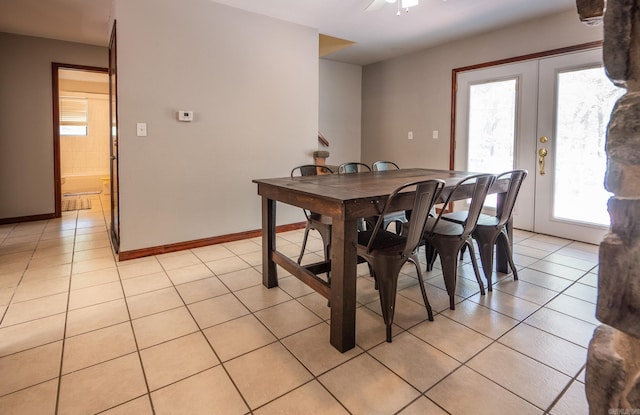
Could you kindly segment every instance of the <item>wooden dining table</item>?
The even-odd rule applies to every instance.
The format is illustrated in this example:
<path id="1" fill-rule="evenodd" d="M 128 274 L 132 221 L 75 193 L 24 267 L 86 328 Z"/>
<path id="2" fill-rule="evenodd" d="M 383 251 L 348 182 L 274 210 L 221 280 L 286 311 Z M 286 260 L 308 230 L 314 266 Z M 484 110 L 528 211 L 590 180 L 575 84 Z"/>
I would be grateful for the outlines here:
<path id="1" fill-rule="evenodd" d="M 471 172 L 412 168 L 386 171 L 263 179 L 255 179 L 262 202 L 262 265 L 263 285 L 270 288 L 278 286 L 277 264 L 330 301 L 330 342 L 337 350 L 344 352 L 355 347 L 357 254 L 357 224 L 359 219 L 379 215 L 389 195 L 398 187 L 406 183 L 421 180 L 440 179 L 445 181 L 442 200 L 460 180 L 479 173 Z M 301 265 L 276 249 L 276 202 L 281 202 L 331 217 L 332 221 L 331 244 L 331 255 L 328 260 L 306 265 Z M 489 193 L 498 193 L 498 212 L 501 206 L 508 184 L 507 180 L 494 183 Z M 411 208 L 412 201 L 411 192 L 397 199 L 395 207 L 399 211 Z M 496 262 L 497 270 L 504 272 L 508 269 L 506 258 L 498 257 Z M 456 191 L 456 201 L 470 197 L 471 186 L 468 193 Z M 330 271 L 330 282 L 317 276 Z"/>

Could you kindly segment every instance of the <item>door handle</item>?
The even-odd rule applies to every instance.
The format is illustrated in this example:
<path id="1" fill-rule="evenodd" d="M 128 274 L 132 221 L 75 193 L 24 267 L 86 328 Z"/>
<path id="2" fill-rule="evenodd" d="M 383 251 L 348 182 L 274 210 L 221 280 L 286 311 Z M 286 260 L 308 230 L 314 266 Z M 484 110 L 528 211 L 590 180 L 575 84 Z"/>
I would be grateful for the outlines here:
<path id="1" fill-rule="evenodd" d="M 545 175 L 544 164 L 545 158 L 547 155 L 547 149 L 545 148 L 540 148 L 538 152 L 538 160 L 540 175 Z"/>

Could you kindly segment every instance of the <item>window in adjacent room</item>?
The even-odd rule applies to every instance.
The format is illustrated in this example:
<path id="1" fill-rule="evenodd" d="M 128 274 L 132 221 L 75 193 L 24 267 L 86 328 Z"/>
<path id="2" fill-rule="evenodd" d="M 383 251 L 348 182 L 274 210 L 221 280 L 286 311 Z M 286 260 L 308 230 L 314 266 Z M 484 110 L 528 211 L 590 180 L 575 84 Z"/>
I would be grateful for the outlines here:
<path id="1" fill-rule="evenodd" d="M 63 96 L 60 99 L 60 136 L 87 136 L 88 130 L 88 98 Z"/>

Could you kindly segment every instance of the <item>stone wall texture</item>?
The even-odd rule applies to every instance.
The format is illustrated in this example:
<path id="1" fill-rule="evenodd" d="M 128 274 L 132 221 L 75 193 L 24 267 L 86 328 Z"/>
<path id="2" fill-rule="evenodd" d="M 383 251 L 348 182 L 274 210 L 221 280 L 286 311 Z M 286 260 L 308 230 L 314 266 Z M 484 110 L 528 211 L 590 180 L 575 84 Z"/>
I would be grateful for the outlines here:
<path id="1" fill-rule="evenodd" d="M 604 9 L 604 0 L 577 0 L 578 13 L 581 21 L 591 25 L 596 25 L 601 23 L 603 15 Z"/>
<path id="2" fill-rule="evenodd" d="M 578 13 L 581 20 L 588 24 L 594 24 L 604 20 L 604 35 L 603 58 L 607 74 L 614 84 L 627 89 L 627 93 L 617 102 L 612 113 L 607 135 L 606 149 L 608 160 L 605 187 L 614 194 L 608 205 L 611 222 L 610 231 L 600 245 L 598 283 L 598 295 L 596 316 L 603 324 L 596 329 L 589 346 L 585 386 L 590 414 L 640 415 L 640 56 L 640 0 L 577 0 Z"/>

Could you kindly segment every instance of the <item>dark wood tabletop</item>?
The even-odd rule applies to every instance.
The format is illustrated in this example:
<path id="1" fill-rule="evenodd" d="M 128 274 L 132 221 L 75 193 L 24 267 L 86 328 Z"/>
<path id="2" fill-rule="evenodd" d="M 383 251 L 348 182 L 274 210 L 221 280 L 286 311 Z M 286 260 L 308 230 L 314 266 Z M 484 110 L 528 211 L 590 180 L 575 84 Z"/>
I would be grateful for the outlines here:
<path id="1" fill-rule="evenodd" d="M 308 209 L 329 216 L 341 214 L 342 210 L 336 212 L 335 205 L 348 205 L 347 213 L 349 217 L 364 217 L 377 214 L 376 205 L 381 205 L 391 192 L 401 185 L 410 182 L 421 180 L 440 179 L 445 181 L 445 190 L 442 195 L 443 200 L 446 196 L 448 190 L 464 178 L 480 173 L 461 171 L 422 169 L 416 168 L 373 172 L 363 172 L 355 174 L 333 174 L 314 176 L 289 177 L 253 180 L 258 186 L 258 194 L 263 195 L 273 195 L 277 201 Z M 490 193 L 499 193 L 504 184 L 496 183 Z"/>

